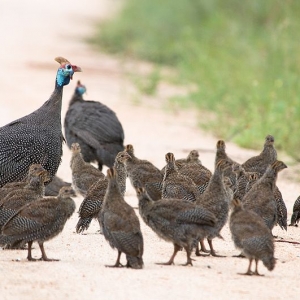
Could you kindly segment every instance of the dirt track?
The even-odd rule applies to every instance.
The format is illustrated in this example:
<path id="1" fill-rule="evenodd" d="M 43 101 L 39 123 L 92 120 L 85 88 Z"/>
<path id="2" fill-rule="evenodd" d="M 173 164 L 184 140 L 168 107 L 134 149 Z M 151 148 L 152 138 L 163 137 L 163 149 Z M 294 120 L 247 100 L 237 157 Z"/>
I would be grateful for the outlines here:
<path id="1" fill-rule="evenodd" d="M 175 94 L 179 89 L 161 85 L 157 97 L 148 98 L 144 97 L 136 104 L 135 100 L 139 96 L 123 71 L 119 60 L 93 51 L 81 40 L 90 30 L 94 20 L 112 13 L 119 1 L 106 0 L 72 1 L 59 1 L 55 0 L 46 2 L 31 0 L 23 1 L 3 0 L 0 4 L 1 52 L 0 58 L 1 64 L 0 74 L 1 96 L 0 126 L 32 111 L 41 105 L 52 94 L 57 66 L 54 57 L 61 55 L 80 66 L 84 72 L 74 76 L 74 81 L 64 89 L 63 117 L 75 86 L 76 80 L 80 79 L 88 87 L 88 98 L 101 101 L 115 110 L 125 129 L 126 142 L 135 146 L 137 156 L 151 161 L 159 167 L 163 167 L 165 153 L 171 151 L 179 158 L 186 156 L 189 150 L 198 149 L 202 163 L 212 170 L 217 139 L 196 128 L 197 118 L 196 112 L 186 111 L 168 112 L 164 110 L 166 95 Z M 166 267 L 155 265 L 155 262 L 167 261 L 172 252 L 172 245 L 161 240 L 141 222 L 145 243 L 145 252 L 144 256 L 145 268 L 141 271 L 105 268 L 105 264 L 111 264 L 115 261 L 117 254 L 97 232 L 98 224 L 94 221 L 85 235 L 77 235 L 74 230 L 78 217 L 75 213 L 60 236 L 44 244 L 49 257 L 60 258 L 61 262 L 26 262 L 26 251 L 0 251 L 0 291 L 1 299 L 162 299 L 198 299 L 204 297 L 208 299 L 248 299 L 256 297 L 262 299 L 295 299 L 299 293 L 299 245 L 290 243 L 276 243 L 277 264 L 273 272 L 269 272 L 260 264 L 260 271 L 265 277 L 251 277 L 236 275 L 246 270 L 248 262 L 244 259 L 233 258 L 232 255 L 239 253 L 233 246 L 227 225 L 223 231 L 224 240 L 218 240 L 214 242 L 216 250 L 227 258 L 196 258 L 193 267 L 182 267 L 177 264 L 185 262 L 185 253 L 179 253 L 174 266 Z M 278 185 L 282 192 L 287 205 L 290 219 L 293 204 L 300 191 L 299 185 L 294 181 L 295 175 L 292 167 L 279 174 Z M 227 153 L 235 160 L 242 162 L 258 152 L 242 149 L 227 141 Z M 300 242 L 299 228 L 289 227 L 287 233 L 276 227 L 274 233 L 281 239 Z M 65 146 L 63 159 L 58 174 L 67 181 L 71 180 L 69 165 L 70 151 Z M 128 190 L 125 198 L 132 206 L 138 206 L 135 194 L 128 181 Z M 40 257 L 39 249 L 35 245 L 34 256 Z M 83 199 L 78 196 L 75 200 L 78 207 Z M 278 156 L 289 165 L 290 159 Z"/>

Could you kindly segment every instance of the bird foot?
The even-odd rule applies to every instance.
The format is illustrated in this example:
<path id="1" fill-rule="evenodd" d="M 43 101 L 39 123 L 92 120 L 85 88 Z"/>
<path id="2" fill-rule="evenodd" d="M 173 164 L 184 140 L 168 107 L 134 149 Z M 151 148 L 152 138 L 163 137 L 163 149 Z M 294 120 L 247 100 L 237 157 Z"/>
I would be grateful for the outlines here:
<path id="1" fill-rule="evenodd" d="M 193 266 L 192 261 L 191 259 L 189 262 L 188 260 L 185 264 L 181 264 L 181 266 Z"/>
<path id="2" fill-rule="evenodd" d="M 238 255 L 234 255 L 231 257 L 243 258 L 247 257 L 245 256 L 241 253 Z"/>
<path id="3" fill-rule="evenodd" d="M 225 257 L 227 256 L 220 255 L 215 252 L 211 252 L 210 255 L 212 255 L 214 257 Z"/>
<path id="4" fill-rule="evenodd" d="M 195 254 L 195 255 L 199 257 L 200 256 L 201 256 L 205 257 L 210 256 L 210 252 L 208 249 L 206 253 L 205 251 L 206 254 L 202 254 L 200 251 L 196 251 Z"/>
<path id="5" fill-rule="evenodd" d="M 170 265 L 174 265 L 174 262 L 173 261 L 169 261 L 165 263 L 155 263 L 158 265 L 165 265 L 166 266 Z"/>
<path id="6" fill-rule="evenodd" d="M 29 261 L 33 261 L 34 262 L 39 260 L 41 259 L 36 259 L 31 257 L 27 257 L 28 262 Z"/>
<path id="7" fill-rule="evenodd" d="M 254 273 L 251 271 L 248 272 L 248 271 L 245 273 L 237 273 L 240 275 L 245 275 L 252 276 Z"/>
<path id="8" fill-rule="evenodd" d="M 111 265 L 105 265 L 105 267 L 112 268 L 122 268 L 125 266 L 120 263 L 117 264 Z"/>
<path id="9" fill-rule="evenodd" d="M 196 252 L 195 251 L 196 256 L 210 256 L 210 252 L 205 254 L 204 253 Z"/>
<path id="10" fill-rule="evenodd" d="M 48 262 L 53 261 L 59 261 L 59 259 L 54 259 L 46 257 L 41 257 L 41 258 L 37 260 L 42 261 L 50 261 Z"/>

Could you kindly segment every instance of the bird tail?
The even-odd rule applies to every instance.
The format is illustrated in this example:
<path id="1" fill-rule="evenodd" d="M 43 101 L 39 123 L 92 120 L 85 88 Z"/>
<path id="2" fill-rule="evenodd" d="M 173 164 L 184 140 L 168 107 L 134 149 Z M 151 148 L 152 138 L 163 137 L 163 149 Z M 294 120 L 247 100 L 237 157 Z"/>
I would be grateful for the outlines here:
<path id="1" fill-rule="evenodd" d="M 142 257 L 138 257 L 134 256 L 126 255 L 127 260 L 127 264 L 126 267 L 129 268 L 138 269 L 142 269 L 144 265 L 144 263 Z"/>
<path id="2" fill-rule="evenodd" d="M 81 218 L 79 219 L 77 224 L 76 227 L 76 233 L 81 233 L 89 228 L 90 224 L 92 220 L 92 218 L 90 217 L 86 218 Z"/>
<path id="3" fill-rule="evenodd" d="M 268 257 L 264 257 L 262 260 L 263 263 L 268 270 L 271 271 L 274 269 L 276 262 L 275 258 L 272 256 L 266 256 Z"/>
<path id="4" fill-rule="evenodd" d="M 289 226 L 297 226 L 298 212 L 294 212 L 292 215 L 291 220 L 291 222 Z"/>

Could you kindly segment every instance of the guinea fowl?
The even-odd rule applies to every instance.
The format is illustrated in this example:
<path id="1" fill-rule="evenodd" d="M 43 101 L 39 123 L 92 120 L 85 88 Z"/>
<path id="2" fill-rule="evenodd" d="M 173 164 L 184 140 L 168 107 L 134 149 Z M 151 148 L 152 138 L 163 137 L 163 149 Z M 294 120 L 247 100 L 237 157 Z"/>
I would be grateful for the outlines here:
<path id="1" fill-rule="evenodd" d="M 54 176 L 51 181 L 50 183 L 45 186 L 45 196 L 56 196 L 58 195 L 61 188 L 65 186 L 71 186 L 71 183 L 63 181 L 60 177 L 56 176 Z"/>
<path id="2" fill-rule="evenodd" d="M 172 242 L 174 246 L 174 251 L 169 261 L 165 263 L 158 263 L 162 265 L 170 265 L 174 264 L 174 259 L 177 253 L 181 248 L 185 249 L 187 256 L 187 262 L 183 266 L 192 265 L 191 253 L 193 245 L 200 239 L 204 239 L 216 222 L 214 214 L 205 209 L 198 206 L 188 201 L 176 199 L 162 199 L 158 201 L 153 201 L 149 196 L 144 188 L 137 188 L 137 197 L 139 201 L 139 213 L 145 223 L 161 238 L 168 242 Z"/>
<path id="3" fill-rule="evenodd" d="M 251 171 L 260 173 L 262 175 L 264 174 L 266 170 L 269 165 L 274 163 L 277 159 L 277 154 L 276 150 L 274 146 L 274 137 L 271 135 L 267 135 L 265 139 L 265 142 L 264 147 L 261 153 L 257 156 L 252 157 L 242 164 L 242 166 L 245 170 L 246 171 Z"/>
<path id="4" fill-rule="evenodd" d="M 68 147 L 70 148 L 73 143 L 79 143 L 81 147 L 83 159 L 87 162 L 91 162 L 96 161 L 100 170 L 102 170 L 102 166 L 112 167 L 117 153 L 123 150 L 124 132 L 122 126 L 115 113 L 115 112 L 105 105 L 97 101 L 88 101 L 84 100 L 82 95 L 86 92 L 86 87 L 78 81 L 74 94 L 70 101 L 68 110 L 65 117 L 64 123 L 65 135 Z"/>
<path id="5" fill-rule="evenodd" d="M 175 160 L 175 164 L 178 170 L 179 171 L 183 166 L 189 162 L 196 161 L 198 161 L 200 164 L 201 162 L 199 159 L 199 152 L 196 150 L 192 150 L 188 155 L 186 158 L 177 159 Z M 161 169 L 162 175 L 163 173 L 164 175 L 166 166 L 165 166 Z"/>
<path id="6" fill-rule="evenodd" d="M 194 150 L 193 150 L 189 153 L 186 164 L 185 162 L 179 170 L 177 167 L 179 174 L 187 176 L 193 180 L 193 181 L 196 185 L 200 193 L 203 193 L 208 184 L 209 181 L 212 175 L 211 171 L 204 166 L 202 164 L 200 160 L 199 159 L 199 155 L 198 151 Z M 175 161 L 175 166 L 176 164 L 176 159 Z"/>
<path id="7" fill-rule="evenodd" d="M 226 159 L 220 159 L 217 163 L 215 170 L 205 191 L 201 196 L 197 199 L 196 204 L 210 211 L 216 216 L 217 220 L 215 226 L 211 228 L 211 229 L 207 238 L 209 244 L 210 250 L 210 254 L 213 256 L 220 256 L 215 251 L 212 243 L 212 239 L 216 237 L 221 237 L 220 232 L 226 223 L 228 217 L 229 207 L 229 203 L 231 199 L 232 194 L 228 192 L 228 186 L 224 184 L 224 172 L 229 168 L 231 168 L 231 162 Z M 207 252 L 202 241 L 200 241 L 201 245 L 201 249 L 200 250 L 197 243 L 196 254 L 198 256 L 200 255 L 200 251 Z"/>
<path id="8" fill-rule="evenodd" d="M 49 176 L 47 171 L 40 165 L 40 169 L 35 172 L 31 177 L 28 183 L 22 188 L 16 189 L 8 194 L 5 198 L 0 201 L 0 228 L 2 228 L 9 219 L 14 215 L 26 204 L 36 200 L 44 196 L 44 189 L 45 191 L 44 183 L 49 180 Z M 16 242 L 15 244 L 5 246 L 5 249 L 18 249 L 23 247 L 23 243 Z"/>
<path id="9" fill-rule="evenodd" d="M 280 227 L 282 230 L 286 230 L 287 232 L 287 210 L 285 202 L 284 202 L 282 194 L 277 186 L 275 184 L 274 196 L 276 204 L 277 218 L 277 223 Z"/>
<path id="10" fill-rule="evenodd" d="M 295 201 L 293 207 L 293 213 L 291 217 L 291 224 L 290 222 L 289 226 L 294 226 L 298 227 L 298 225 L 300 218 L 300 196 L 298 196 L 298 197 Z"/>
<path id="11" fill-rule="evenodd" d="M 8 194 L 17 190 L 20 189 L 24 188 L 30 181 L 32 177 L 36 176 L 37 173 L 45 169 L 39 164 L 33 164 L 29 167 L 27 176 L 25 181 L 19 181 L 6 183 L 1 189 L 0 187 L 0 201 L 5 198 Z M 48 179 L 50 180 L 50 176 Z"/>
<path id="12" fill-rule="evenodd" d="M 76 232 L 79 233 L 84 232 L 82 231 L 87 230 L 93 218 L 97 218 L 100 225 L 100 220 L 99 213 L 101 209 L 103 201 L 106 192 L 108 181 L 105 177 L 104 179 L 100 179 L 93 184 L 89 189 L 86 196 L 82 202 L 79 209 L 79 218 L 78 222 L 76 226 Z M 124 164 L 126 160 L 130 158 L 129 154 L 125 151 L 123 151 L 118 153 L 115 159 L 114 167 L 116 171 L 117 180 L 122 196 L 126 195 L 125 194 L 126 188 L 126 178 L 127 178 L 125 165 Z"/>
<path id="13" fill-rule="evenodd" d="M 144 187 L 149 195 L 153 200 L 157 200 L 161 199 L 162 188 L 162 184 L 163 176 L 159 169 L 152 164 L 152 163 L 147 160 L 143 160 L 136 157 L 135 155 L 133 145 L 129 144 L 125 146 L 125 151 L 129 154 L 131 158 L 126 161 L 125 163 L 127 174 L 133 187 L 136 189 L 140 187 Z"/>
<path id="14" fill-rule="evenodd" d="M 235 198 L 242 200 L 247 191 L 247 187 L 249 191 L 251 185 L 259 178 L 260 174 L 256 172 L 246 172 L 244 168 L 241 165 L 237 164 L 233 164 L 232 166 L 232 170 L 236 175 L 235 185 L 234 192 Z"/>
<path id="15" fill-rule="evenodd" d="M 133 209 L 124 199 L 120 191 L 115 170 L 114 168 L 107 170 L 108 186 L 104 199 L 102 208 L 100 214 L 101 224 L 101 228 L 105 238 L 113 249 L 116 248 L 118 251 L 118 255 L 116 263 L 112 267 L 121 267 L 120 258 L 122 253 L 125 253 L 127 261 L 127 268 L 142 269 L 144 264 L 142 256 L 143 256 L 144 245 L 142 233 L 140 229 L 140 225 L 139 220 Z"/>
<path id="16" fill-rule="evenodd" d="M 260 173 L 254 172 L 245 172 L 246 176 L 238 181 L 238 185 L 239 187 L 235 193 L 235 198 L 236 198 L 242 201 L 245 195 L 248 192 L 261 176 L 260 177 Z M 281 193 L 278 187 L 275 184 L 274 194 L 274 198 L 276 203 L 277 213 L 277 223 L 280 227 L 283 230 L 287 230 L 287 209 Z M 241 184 L 244 188 L 245 184 L 246 186 L 244 190 L 244 193 L 241 193 Z"/>
<path id="17" fill-rule="evenodd" d="M 60 65 L 56 77 L 54 91 L 50 97 L 40 108 L 28 115 L 14 121 L 0 128 L 0 188 L 8 182 L 21 181 L 25 178 L 30 164 L 39 163 L 49 172 L 51 178 L 55 175 L 61 161 L 63 136 L 61 128 L 61 114 L 63 87 L 67 85 L 75 72 L 82 71 L 79 67 L 73 65 L 67 60 L 61 57 L 55 59 Z"/>
<path id="18" fill-rule="evenodd" d="M 238 165 L 240 164 L 230 158 L 227 154 L 226 151 L 226 145 L 224 140 L 218 140 L 216 146 L 215 166 L 216 167 L 219 161 L 223 159 L 225 159 L 231 166 L 234 165 Z M 224 176 L 227 177 L 229 177 L 233 184 L 234 186 L 236 183 L 236 175 L 233 171 L 232 168 L 227 168 L 224 172 Z"/>
<path id="19" fill-rule="evenodd" d="M 273 237 L 270 230 L 259 216 L 255 212 L 244 209 L 242 203 L 237 199 L 233 199 L 232 204 L 233 208 L 231 213 L 229 225 L 233 240 L 236 247 L 242 250 L 242 252 L 249 260 L 249 266 L 246 273 L 243 275 L 260 275 L 258 272 L 258 262 L 260 259 L 269 271 L 273 270 L 275 266 L 274 249 L 274 244 Z M 256 263 L 256 267 L 254 272 L 251 271 L 251 265 L 254 258 Z"/>
<path id="20" fill-rule="evenodd" d="M 70 187 L 63 187 L 60 191 L 58 197 L 52 197 L 42 198 L 27 204 L 20 209 L 15 215 L 10 218 L 2 228 L 2 235 L 0 238 L 0 244 L 13 244 L 17 242 L 28 243 L 28 254 L 27 259 L 30 261 L 35 261 L 31 254 L 32 243 L 37 240 L 42 254 L 41 260 L 48 261 L 58 260 L 48 258 L 44 249 L 44 242 L 53 238 L 59 234 L 63 229 L 67 220 L 69 219 L 75 210 L 75 202 L 71 197 L 75 196 L 74 190 Z"/>
<path id="21" fill-rule="evenodd" d="M 277 212 L 276 201 L 274 196 L 275 186 L 277 178 L 278 172 L 288 167 L 281 161 L 276 160 L 273 164 L 268 167 L 264 174 L 252 187 L 243 198 L 243 204 L 244 208 L 253 211 L 259 215 L 264 221 L 269 229 L 272 230 L 275 225 L 277 221 Z"/>
<path id="22" fill-rule="evenodd" d="M 180 174 L 177 169 L 175 162 L 175 158 L 173 153 L 166 153 L 165 158 L 167 163 L 163 180 L 162 185 L 162 199 L 172 198 L 190 201 L 194 203 L 199 195 L 200 197 L 200 192 L 196 185 L 190 177 Z M 150 196 L 151 199 L 151 195 Z"/>
<path id="23" fill-rule="evenodd" d="M 104 179 L 105 175 L 100 170 L 96 168 L 90 163 L 84 161 L 81 151 L 81 146 L 77 143 L 73 143 L 71 147 L 72 155 L 70 163 L 72 174 L 72 182 L 75 190 L 85 197 L 89 188 L 97 181 L 100 179 Z"/>
<path id="24" fill-rule="evenodd" d="M 30 179 L 28 183 L 22 188 L 11 191 L 5 198 L 0 201 L 0 228 L 6 223 L 9 218 L 13 215 L 25 204 L 35 200 L 44 196 L 44 184 L 49 178 L 48 172 L 40 165 L 40 169 L 36 170 L 34 174 L 32 174 Z"/>

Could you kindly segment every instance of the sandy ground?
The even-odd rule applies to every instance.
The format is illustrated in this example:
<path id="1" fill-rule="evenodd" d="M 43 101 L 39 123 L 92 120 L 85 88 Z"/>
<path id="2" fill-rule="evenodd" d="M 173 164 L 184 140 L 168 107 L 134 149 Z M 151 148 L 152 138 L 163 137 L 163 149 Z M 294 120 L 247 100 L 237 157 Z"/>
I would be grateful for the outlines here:
<path id="1" fill-rule="evenodd" d="M 194 111 L 165 110 L 167 96 L 181 92 L 178 88 L 161 85 L 156 97 L 141 97 L 134 88 L 119 60 L 94 51 L 83 42 L 83 37 L 91 31 L 93 22 L 111 15 L 120 2 L 115 0 L 61 1 L 54 0 L 45 2 L 36 0 L 19 1 L 15 0 L 1 0 L 0 5 L 0 27 L 1 33 L 0 68 L 1 101 L 0 126 L 5 124 L 34 110 L 47 100 L 53 90 L 57 64 L 53 58 L 57 56 L 65 56 L 74 64 L 81 66 L 84 72 L 74 76 L 74 81 L 64 89 L 63 106 L 63 117 L 78 78 L 88 87 L 88 98 L 101 101 L 115 110 L 124 127 L 126 138 L 124 142 L 133 144 L 138 157 L 148 159 L 160 168 L 164 165 L 164 154 L 170 151 L 174 153 L 176 158 L 185 157 L 191 149 L 198 149 L 202 163 L 212 170 L 217 138 L 203 132 L 196 127 L 198 116 Z M 202 297 L 209 299 L 296 299 L 299 292 L 299 244 L 276 242 L 277 265 L 274 271 L 270 272 L 260 264 L 260 271 L 265 277 L 241 276 L 236 273 L 246 271 L 248 260 L 231 257 L 240 252 L 235 249 L 227 225 L 222 232 L 225 240 L 215 240 L 214 244 L 218 253 L 227 256 L 223 258 L 204 257 L 195 259 L 193 268 L 178 266 L 186 260 L 184 251 L 179 253 L 175 261 L 176 265 L 168 267 L 159 266 L 154 263 L 167 261 L 172 252 L 172 245 L 160 239 L 141 221 L 145 244 L 144 262 L 146 267 L 142 270 L 118 269 L 105 268 L 105 264 L 114 264 L 117 254 L 97 231 L 99 227 L 95 220 L 84 236 L 73 232 L 78 218 L 76 212 L 67 223 L 62 234 L 44 245 L 49 257 L 59 258 L 60 262 L 28 262 L 26 258 L 27 252 L 19 250 L 9 251 L 0 251 L 0 299 L 198 299 Z M 300 191 L 294 170 L 298 168 L 290 164 L 291 160 L 279 155 L 290 167 L 279 174 L 278 184 L 286 202 L 290 218 L 293 204 Z M 241 163 L 258 152 L 242 149 L 226 140 L 228 155 Z M 289 227 L 287 233 L 277 227 L 273 230 L 279 240 L 300 241 L 299 228 Z M 64 155 L 57 175 L 71 182 L 69 149 L 64 147 Z M 133 207 L 138 206 L 135 194 L 129 182 L 125 198 Z M 33 253 L 35 257 L 41 256 L 37 244 Z M 75 200 L 78 208 L 83 199 L 78 196 Z M 133 63 L 130 71 L 137 69 L 141 65 Z"/>

